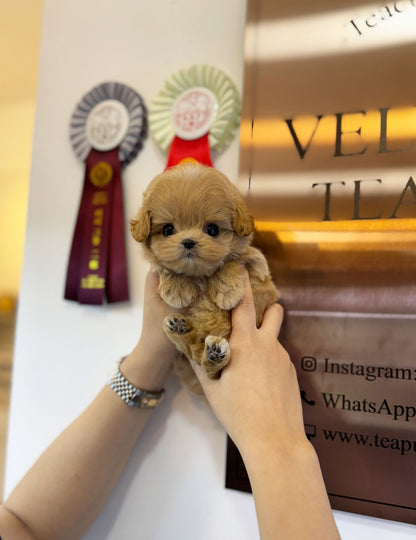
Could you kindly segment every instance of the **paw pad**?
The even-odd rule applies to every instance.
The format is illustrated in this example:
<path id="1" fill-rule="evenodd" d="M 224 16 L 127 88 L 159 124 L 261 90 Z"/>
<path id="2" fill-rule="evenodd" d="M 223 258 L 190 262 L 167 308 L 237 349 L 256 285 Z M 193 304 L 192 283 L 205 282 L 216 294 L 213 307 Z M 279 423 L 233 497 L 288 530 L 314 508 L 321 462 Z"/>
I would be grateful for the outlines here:
<path id="1" fill-rule="evenodd" d="M 173 333 L 184 334 L 190 332 L 190 327 L 187 320 L 183 317 L 179 315 L 172 315 L 165 318 L 165 324 L 168 330 Z"/>
<path id="2" fill-rule="evenodd" d="M 206 349 L 207 357 L 209 361 L 215 364 L 220 363 L 226 358 L 229 353 L 229 348 L 228 343 L 225 339 L 221 338 L 215 338 L 211 339 L 207 338 L 206 343 Z"/>

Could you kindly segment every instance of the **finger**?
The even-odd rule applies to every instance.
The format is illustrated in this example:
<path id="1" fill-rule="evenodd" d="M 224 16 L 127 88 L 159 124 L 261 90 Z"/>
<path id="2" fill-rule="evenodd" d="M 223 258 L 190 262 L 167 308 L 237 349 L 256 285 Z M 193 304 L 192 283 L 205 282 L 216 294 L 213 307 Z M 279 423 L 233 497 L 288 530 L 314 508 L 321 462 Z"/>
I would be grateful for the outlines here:
<path id="1" fill-rule="evenodd" d="M 154 304 L 159 305 L 164 307 L 168 305 L 164 302 L 159 293 L 159 287 L 160 277 L 158 272 L 151 269 L 146 275 L 145 284 L 145 298 L 148 297 Z"/>
<path id="2" fill-rule="evenodd" d="M 203 389 L 205 394 L 209 393 L 209 390 L 214 381 L 213 380 L 209 378 L 204 369 L 193 360 L 188 357 L 189 362 L 195 373 Z"/>
<path id="3" fill-rule="evenodd" d="M 146 276 L 144 294 L 144 320 L 149 324 L 154 324 L 156 320 L 161 320 L 170 313 L 171 309 L 164 301 L 159 294 L 159 273 L 154 271 L 149 271 Z"/>
<path id="4" fill-rule="evenodd" d="M 243 278 L 244 290 L 244 296 L 238 305 L 231 311 L 231 320 L 233 332 L 246 332 L 248 328 L 256 328 L 256 316 L 252 290 L 248 273 L 245 269 Z"/>
<path id="5" fill-rule="evenodd" d="M 274 303 L 267 308 L 264 314 L 262 323 L 260 328 L 262 332 L 269 333 L 278 338 L 280 332 L 281 326 L 283 321 L 284 311 L 280 304 Z"/>
<path id="6" fill-rule="evenodd" d="M 159 296 L 157 292 L 158 291 L 159 281 L 159 276 L 158 272 L 153 270 L 149 270 L 146 276 L 145 283 L 145 288 L 151 291 L 152 291 L 153 294 L 157 294 Z"/>

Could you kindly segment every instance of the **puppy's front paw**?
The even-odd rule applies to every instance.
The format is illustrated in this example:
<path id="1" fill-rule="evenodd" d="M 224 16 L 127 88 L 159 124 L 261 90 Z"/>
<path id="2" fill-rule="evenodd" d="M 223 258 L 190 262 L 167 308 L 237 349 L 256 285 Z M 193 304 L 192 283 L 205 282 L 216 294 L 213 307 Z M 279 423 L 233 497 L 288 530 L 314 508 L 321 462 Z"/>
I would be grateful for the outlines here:
<path id="1" fill-rule="evenodd" d="M 202 366 L 210 378 L 215 378 L 218 373 L 230 360 L 230 348 L 228 342 L 225 338 L 214 336 L 208 336 L 205 340 L 205 348 L 201 363 Z"/>
<path id="2" fill-rule="evenodd" d="M 178 276 L 161 281 L 159 287 L 159 292 L 163 300 L 169 305 L 175 308 L 181 308 L 186 307 L 195 301 L 198 296 L 199 292 L 197 285 L 192 282 L 189 278 Z"/>
<path id="3" fill-rule="evenodd" d="M 192 326 L 187 319 L 183 316 L 179 314 L 171 314 L 164 319 L 164 329 L 167 334 L 173 334 L 175 333 L 181 335 L 191 332 Z"/>
<path id="4" fill-rule="evenodd" d="M 236 306 L 244 296 L 243 271 L 243 267 L 238 263 L 229 263 L 219 271 L 211 279 L 208 286 L 208 293 L 212 300 L 220 309 L 229 310 Z"/>

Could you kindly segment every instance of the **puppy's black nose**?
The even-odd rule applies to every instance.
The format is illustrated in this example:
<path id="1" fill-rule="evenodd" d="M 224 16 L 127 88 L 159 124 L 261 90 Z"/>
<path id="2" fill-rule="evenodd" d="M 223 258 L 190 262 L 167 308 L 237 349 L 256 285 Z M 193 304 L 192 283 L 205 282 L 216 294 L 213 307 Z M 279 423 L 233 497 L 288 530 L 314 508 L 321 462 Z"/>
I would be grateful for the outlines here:
<path id="1" fill-rule="evenodd" d="M 196 245 L 196 241 L 195 241 L 191 239 L 186 239 L 182 241 L 182 245 L 187 249 L 189 250 L 193 248 Z"/>

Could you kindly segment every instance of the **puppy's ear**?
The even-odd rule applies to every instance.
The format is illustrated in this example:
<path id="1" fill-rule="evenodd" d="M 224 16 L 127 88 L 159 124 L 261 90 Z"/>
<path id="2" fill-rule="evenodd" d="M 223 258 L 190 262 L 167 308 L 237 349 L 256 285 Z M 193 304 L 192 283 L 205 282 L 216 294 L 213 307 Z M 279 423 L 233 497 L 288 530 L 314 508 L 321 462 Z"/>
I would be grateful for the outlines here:
<path id="1" fill-rule="evenodd" d="M 142 208 L 138 213 L 136 217 L 130 220 L 130 227 L 131 233 L 134 239 L 138 242 L 145 242 L 149 238 L 151 229 L 151 225 L 150 216 L 149 212 Z"/>
<path id="2" fill-rule="evenodd" d="M 239 236 L 249 236 L 254 230 L 254 222 L 253 217 L 249 213 L 247 208 L 245 204 L 238 202 L 235 211 L 232 223 L 234 229 Z"/>

